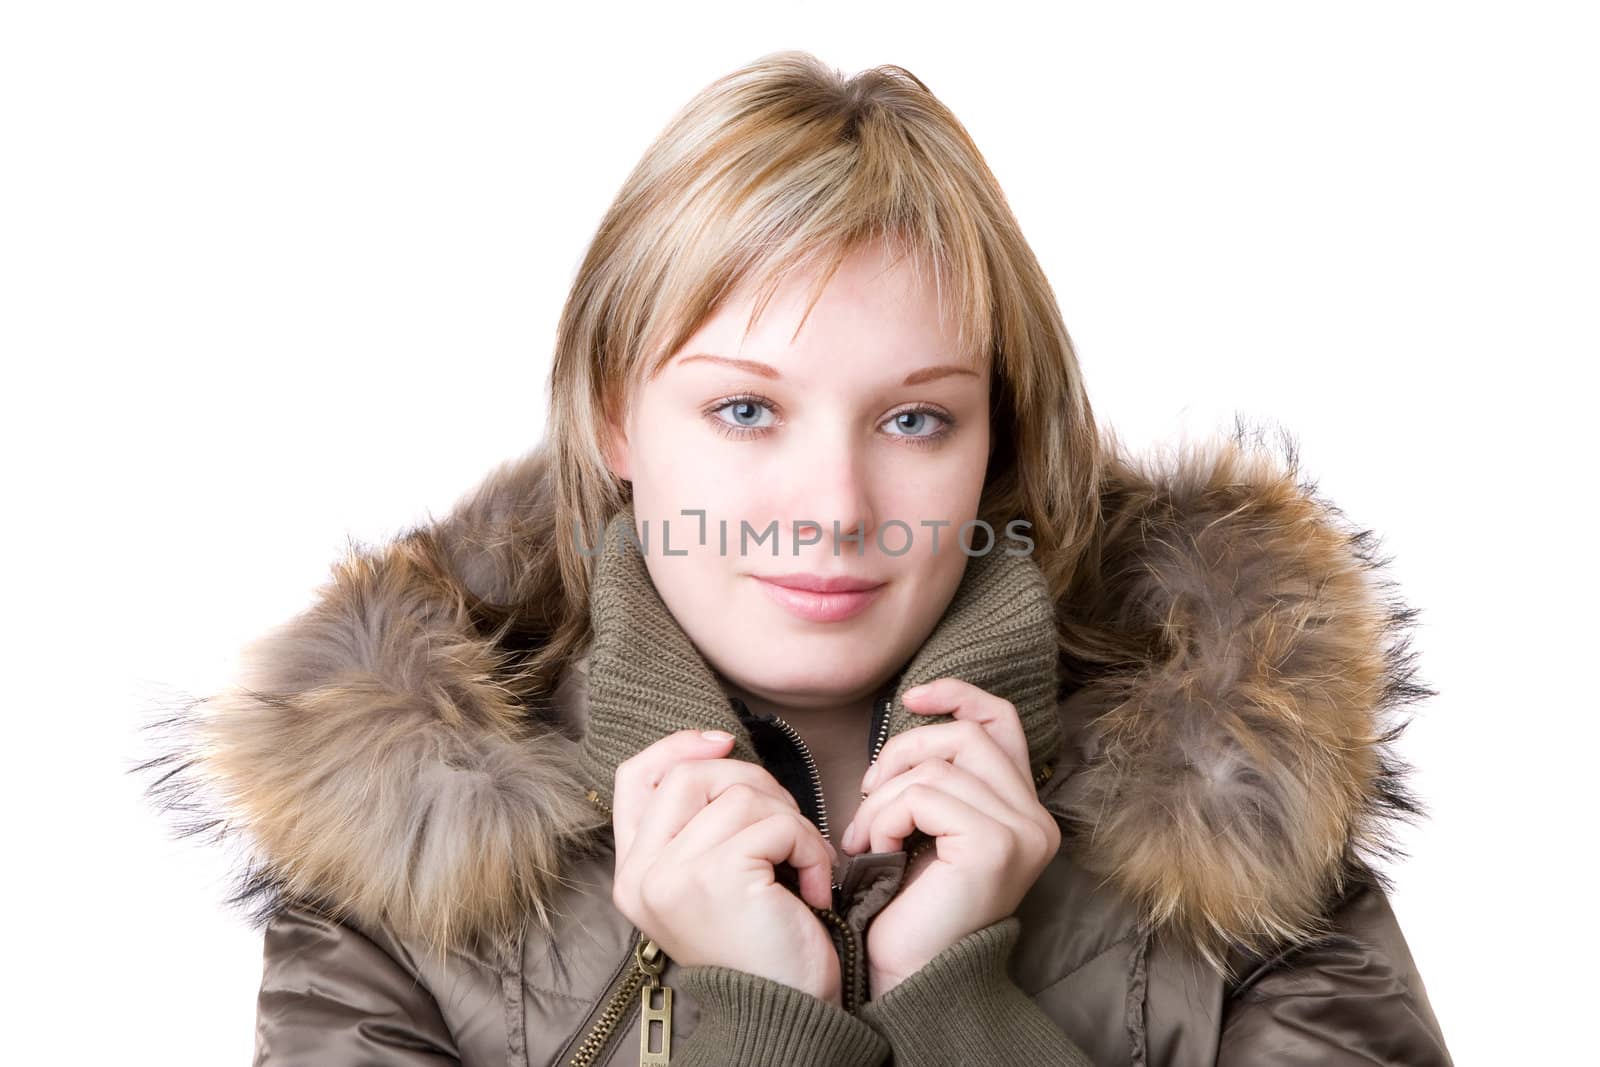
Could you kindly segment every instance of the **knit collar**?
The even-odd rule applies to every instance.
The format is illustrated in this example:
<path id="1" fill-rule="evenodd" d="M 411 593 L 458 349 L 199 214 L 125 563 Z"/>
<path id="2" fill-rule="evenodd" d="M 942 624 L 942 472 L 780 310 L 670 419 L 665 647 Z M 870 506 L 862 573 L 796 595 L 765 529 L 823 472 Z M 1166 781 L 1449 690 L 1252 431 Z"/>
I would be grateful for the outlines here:
<path id="1" fill-rule="evenodd" d="M 723 729 L 735 735 L 732 757 L 760 763 L 754 743 L 719 676 L 695 647 L 659 596 L 635 537 L 634 512 L 630 502 L 608 524 L 590 591 L 592 636 L 587 659 L 587 724 L 578 748 L 584 775 L 608 806 L 617 765 L 665 735 L 684 729 Z M 1034 775 L 1047 774 L 1061 741 L 1057 710 L 1057 647 L 1053 607 L 1044 575 L 1030 556 L 994 551 L 968 557 L 963 577 L 934 630 L 904 666 L 879 691 L 892 694 L 888 722 L 888 738 L 920 725 L 952 721 L 953 715 L 913 715 L 902 703 L 905 690 L 942 677 L 956 677 L 1014 704 L 1024 729 Z M 860 725 L 864 745 L 868 723 Z"/>

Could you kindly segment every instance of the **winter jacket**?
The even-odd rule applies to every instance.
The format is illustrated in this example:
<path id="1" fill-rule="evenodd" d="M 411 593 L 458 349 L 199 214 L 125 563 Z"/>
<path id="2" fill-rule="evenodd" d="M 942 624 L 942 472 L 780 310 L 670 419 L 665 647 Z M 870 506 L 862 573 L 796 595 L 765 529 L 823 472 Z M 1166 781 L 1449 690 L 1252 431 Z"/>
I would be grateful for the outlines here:
<path id="1" fill-rule="evenodd" d="M 1156 463 L 1113 454 L 1102 483 L 1104 534 L 1069 602 L 1055 602 L 1034 559 L 995 551 L 970 557 L 955 596 L 925 643 L 881 692 L 861 741 L 873 755 L 896 734 L 948 716 L 912 716 L 899 696 L 917 683 L 954 675 L 1013 702 L 1025 729 L 1040 803 L 1060 820 L 1063 845 L 1012 916 L 965 936 L 881 998 L 867 988 L 866 931 L 927 839 L 915 834 L 901 851 L 839 857 L 831 909 L 815 909 L 839 952 L 844 1006 L 729 967 L 678 965 L 613 906 L 609 793 L 619 762 L 678 728 L 721 728 L 736 734 L 733 756 L 767 765 L 826 833 L 821 789 L 791 734 L 732 699 L 660 600 L 615 517 L 589 595 L 593 634 L 550 692 L 532 695 L 519 668 L 549 607 L 528 601 L 531 538 L 552 536 L 549 468 L 543 451 L 501 465 L 451 511 L 375 548 L 353 548 L 306 611 L 250 645 L 237 683 L 164 720 L 150 794 L 165 810 L 245 849 L 232 902 L 249 907 L 265 938 L 254 1062 L 278 1065 L 881 1064 L 1450 1064 L 1450 1056 L 1377 871 L 1391 820 L 1416 810 L 1391 751 L 1398 708 L 1423 696 L 1403 634 L 1412 616 L 1383 575 L 1370 532 L 1352 529 L 1287 466 L 1252 452 L 1238 436 Z M 1090 668 L 1063 655 L 1056 625 L 1065 612 L 1115 633 L 1147 636 L 1137 659 Z"/>

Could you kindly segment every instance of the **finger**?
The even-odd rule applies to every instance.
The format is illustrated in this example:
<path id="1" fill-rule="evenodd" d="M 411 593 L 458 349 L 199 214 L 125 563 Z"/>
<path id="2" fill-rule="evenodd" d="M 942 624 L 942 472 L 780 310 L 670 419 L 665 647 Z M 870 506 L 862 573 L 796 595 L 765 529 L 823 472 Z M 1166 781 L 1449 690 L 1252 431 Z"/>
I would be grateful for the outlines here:
<path id="1" fill-rule="evenodd" d="M 724 737 L 710 737 L 698 730 L 680 730 L 665 736 L 620 763 L 615 771 L 612 804 L 617 857 L 619 862 L 630 850 L 638 822 L 646 810 L 657 786 L 670 768 L 683 760 L 722 758 L 731 750 L 733 736 L 723 731 Z"/>
<path id="2" fill-rule="evenodd" d="M 951 714 L 957 721 L 972 721 L 982 725 L 1004 752 L 1013 759 L 1023 774 L 1031 779 L 1030 756 L 1025 732 L 1016 709 L 1012 703 L 962 679 L 951 676 L 910 688 L 901 696 L 906 709 L 920 715 Z"/>
<path id="3" fill-rule="evenodd" d="M 922 726 L 902 732 L 885 745 L 863 780 L 863 796 L 868 799 L 873 792 L 895 776 L 927 760 L 945 760 L 968 771 L 987 782 L 1013 806 L 1022 807 L 1038 800 L 1031 779 L 999 745 L 984 726 L 976 722 L 959 720 Z"/>
<path id="4" fill-rule="evenodd" d="M 619 873 L 648 869 L 671 840 L 705 807 L 734 785 L 741 785 L 800 814 L 798 802 L 764 767 L 743 760 L 725 759 L 684 760 L 669 769 L 648 799 L 648 806 L 638 820 L 628 854 L 617 858 Z"/>
<path id="5" fill-rule="evenodd" d="M 767 817 L 747 827 L 706 855 L 706 863 L 719 865 L 711 869 L 765 869 L 764 873 L 776 880 L 774 865 L 787 862 L 798 872 L 801 895 L 806 902 L 822 909 L 832 905 L 832 864 L 820 835 L 803 815 L 798 819 L 782 815 Z"/>
<path id="6" fill-rule="evenodd" d="M 709 865 L 728 861 L 716 852 L 749 827 L 776 816 L 787 817 L 795 822 L 797 835 L 816 837 L 816 845 L 824 844 L 819 829 L 797 808 L 772 797 L 735 786 L 701 809 L 661 851 L 654 862 L 668 869 L 718 869 Z M 821 907 L 831 906 L 833 854 L 822 846 L 823 863 L 821 878 L 801 872 L 800 894 Z M 807 845 L 808 854 L 815 846 Z"/>
<path id="7" fill-rule="evenodd" d="M 664 844 L 658 855 L 658 862 L 696 862 L 703 852 L 724 843 L 750 824 L 776 814 L 794 815 L 820 835 L 816 828 L 795 805 L 765 792 L 754 789 L 744 782 L 738 782 L 720 791 L 716 797 L 693 813 L 683 827 Z"/>
<path id="8" fill-rule="evenodd" d="M 965 801 L 945 791 L 923 784 L 915 784 L 903 791 L 892 801 L 884 806 L 875 817 L 870 832 L 869 846 L 873 852 L 895 851 L 904 847 L 905 838 L 915 829 L 938 839 L 936 845 L 941 859 L 946 859 L 974 841 L 992 841 L 1005 832 L 1003 826 Z"/>
<path id="9" fill-rule="evenodd" d="M 845 839 L 849 841 L 846 851 L 853 853 L 863 851 L 872 838 L 872 827 L 880 812 L 892 801 L 913 785 L 924 785 L 950 793 L 996 821 L 1009 826 L 1019 826 L 1028 820 L 1026 814 L 1017 810 L 987 782 L 965 769 L 943 760 L 927 760 L 899 774 L 875 789 L 858 807 L 845 833 Z"/>

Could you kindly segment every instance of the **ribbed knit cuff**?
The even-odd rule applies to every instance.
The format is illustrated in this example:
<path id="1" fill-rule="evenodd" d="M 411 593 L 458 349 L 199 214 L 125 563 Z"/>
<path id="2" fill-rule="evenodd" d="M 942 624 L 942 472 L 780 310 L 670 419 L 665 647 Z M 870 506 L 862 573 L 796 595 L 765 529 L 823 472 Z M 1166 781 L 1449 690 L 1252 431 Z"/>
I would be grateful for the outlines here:
<path id="1" fill-rule="evenodd" d="M 700 1008 L 699 1022 L 685 1042 L 681 1055 L 675 1048 L 672 1062 L 686 1066 L 737 1065 L 744 1067 L 876 1067 L 887 1059 L 890 1045 L 873 1027 L 836 1005 L 781 982 L 736 969 L 714 965 L 697 965 L 680 968 L 676 984 L 688 991 Z"/>
<path id="2" fill-rule="evenodd" d="M 958 940 L 888 992 L 861 1005 L 860 1016 L 880 1031 L 892 1045 L 895 1067 L 971 1067 L 975 1065 L 1050 1064 L 1065 1067 L 1091 1067 L 1091 1061 L 1076 1044 L 1008 975 L 1008 962 L 1021 931 L 1021 920 L 1011 915 Z"/>

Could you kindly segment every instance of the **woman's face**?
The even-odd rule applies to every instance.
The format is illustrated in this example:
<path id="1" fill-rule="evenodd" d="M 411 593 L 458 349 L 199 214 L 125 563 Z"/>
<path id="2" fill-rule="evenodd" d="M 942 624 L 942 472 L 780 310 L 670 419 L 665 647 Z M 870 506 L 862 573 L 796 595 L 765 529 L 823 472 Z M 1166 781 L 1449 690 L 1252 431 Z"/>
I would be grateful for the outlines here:
<path id="1" fill-rule="evenodd" d="M 962 578 L 967 558 L 956 539 L 962 524 L 976 517 L 991 444 L 987 356 L 957 351 L 951 322 L 941 318 L 932 285 L 917 283 L 906 261 L 891 266 L 882 245 L 869 245 L 843 262 L 793 341 L 812 278 L 787 279 L 747 338 L 740 340 L 754 297 L 736 292 L 635 395 L 610 451 L 613 471 L 632 482 L 635 515 L 649 573 L 666 606 L 710 665 L 745 692 L 778 704 L 799 707 L 833 706 L 867 697 L 907 661 L 931 632 Z M 787 592 L 769 579 L 797 574 L 878 583 L 869 593 L 846 596 Z M 989 541 L 982 530 L 967 530 L 965 540 L 977 552 Z"/>

